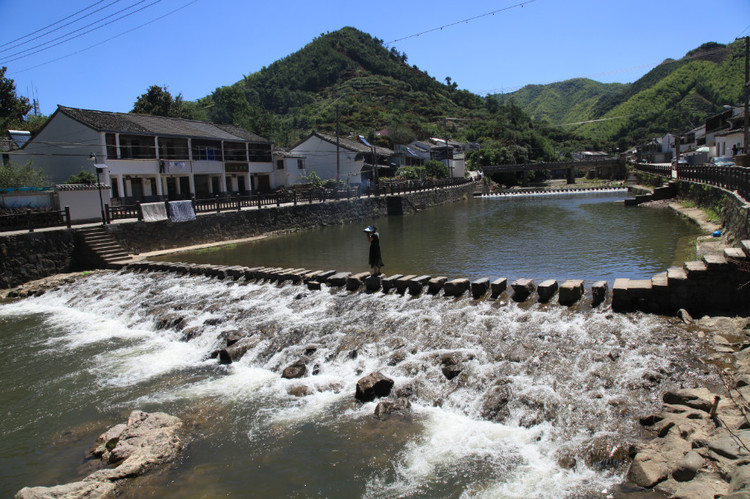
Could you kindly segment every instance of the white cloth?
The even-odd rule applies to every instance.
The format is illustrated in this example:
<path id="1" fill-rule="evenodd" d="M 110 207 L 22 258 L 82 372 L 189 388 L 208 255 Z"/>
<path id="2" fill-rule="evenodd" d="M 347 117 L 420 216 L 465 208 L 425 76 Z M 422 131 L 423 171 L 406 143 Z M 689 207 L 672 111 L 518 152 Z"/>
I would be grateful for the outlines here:
<path id="1" fill-rule="evenodd" d="M 159 221 L 168 219 L 167 213 L 166 206 L 164 202 L 156 202 L 152 203 L 142 203 L 141 206 L 144 222 L 150 222 Z"/>

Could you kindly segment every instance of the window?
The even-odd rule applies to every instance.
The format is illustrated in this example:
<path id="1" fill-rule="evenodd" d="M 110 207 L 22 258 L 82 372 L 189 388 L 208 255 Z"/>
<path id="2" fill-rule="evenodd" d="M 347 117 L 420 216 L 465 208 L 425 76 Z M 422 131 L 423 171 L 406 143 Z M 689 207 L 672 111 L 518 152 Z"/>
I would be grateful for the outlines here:
<path id="1" fill-rule="evenodd" d="M 305 168 L 304 161 L 304 159 L 298 159 L 297 162 L 297 168 L 301 170 Z"/>
<path id="2" fill-rule="evenodd" d="M 188 143 L 187 139 L 173 138 L 165 138 L 161 137 L 158 139 L 159 147 L 159 158 L 167 160 L 185 160 L 189 159 L 188 148 Z"/>
<path id="3" fill-rule="evenodd" d="M 192 140 L 192 154 L 194 160 L 222 161 L 221 146 L 220 142 L 200 140 Z"/>
<path id="4" fill-rule="evenodd" d="M 247 161 L 246 150 L 244 143 L 224 142 L 224 161 Z"/>
<path id="5" fill-rule="evenodd" d="M 248 143 L 249 157 L 250 162 L 267 162 L 267 163 L 272 161 L 272 149 L 271 144 L 253 143 Z"/>
<path id="6" fill-rule="evenodd" d="M 118 157 L 116 141 L 116 135 L 112 133 L 105 134 L 106 149 L 107 159 L 117 159 Z"/>
<path id="7" fill-rule="evenodd" d="M 278 159 L 276 163 L 277 169 L 280 170 L 284 169 L 284 159 Z"/>
<path id="8" fill-rule="evenodd" d="M 125 159 L 155 159 L 155 153 L 154 138 L 149 136 L 125 135 L 120 135 L 120 158 Z"/>

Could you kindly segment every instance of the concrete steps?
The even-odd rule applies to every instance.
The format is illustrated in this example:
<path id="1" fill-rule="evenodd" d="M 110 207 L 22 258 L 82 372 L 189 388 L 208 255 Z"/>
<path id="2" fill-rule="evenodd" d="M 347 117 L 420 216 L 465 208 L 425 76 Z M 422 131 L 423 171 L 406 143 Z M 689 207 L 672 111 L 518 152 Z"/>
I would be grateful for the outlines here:
<path id="1" fill-rule="evenodd" d="M 106 268 L 118 268 L 131 260 L 131 258 L 127 251 L 119 245 L 103 226 L 97 226 L 95 227 L 87 227 L 76 229 L 77 234 L 80 236 L 82 242 L 99 262 L 98 263 Z"/>

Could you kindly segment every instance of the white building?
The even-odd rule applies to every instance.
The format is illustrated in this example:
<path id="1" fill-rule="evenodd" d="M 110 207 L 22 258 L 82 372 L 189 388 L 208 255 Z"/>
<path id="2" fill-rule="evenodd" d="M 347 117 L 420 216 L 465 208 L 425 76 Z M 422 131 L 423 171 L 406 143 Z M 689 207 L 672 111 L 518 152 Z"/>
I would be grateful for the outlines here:
<path id="1" fill-rule="evenodd" d="M 304 156 L 305 168 L 308 175 L 314 172 L 323 180 L 339 179 L 346 184 L 360 184 L 372 180 L 373 164 L 377 165 L 377 173 L 380 177 L 393 175 L 394 170 L 390 164 L 390 159 L 393 154 L 392 150 L 377 146 L 368 146 L 362 143 L 342 137 L 338 137 L 338 173 L 337 169 L 337 137 L 316 132 L 311 135 L 291 148 L 291 154 Z"/>
<path id="2" fill-rule="evenodd" d="M 33 167 L 47 174 L 52 184 L 59 184 L 83 170 L 95 173 L 94 164 L 98 165 L 104 175 L 101 181 L 112 185 L 112 197 L 125 203 L 171 199 L 204 198 L 231 193 L 242 193 L 252 190 L 264 192 L 276 187 L 273 177 L 272 142 L 238 127 L 191 120 L 147 115 L 86 110 L 59 106 L 38 134 L 20 149 L 9 153 L 11 162 L 21 165 L 31 160 Z"/>

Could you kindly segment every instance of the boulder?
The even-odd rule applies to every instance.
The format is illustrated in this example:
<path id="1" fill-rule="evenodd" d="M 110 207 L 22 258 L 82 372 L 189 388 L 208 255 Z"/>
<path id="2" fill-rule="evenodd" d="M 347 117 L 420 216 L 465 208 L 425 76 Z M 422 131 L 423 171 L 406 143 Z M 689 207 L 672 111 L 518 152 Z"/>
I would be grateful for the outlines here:
<path id="1" fill-rule="evenodd" d="M 218 352 L 219 362 L 222 364 L 229 364 L 237 361 L 242 358 L 247 351 L 257 346 L 258 340 L 246 337 L 239 340 L 231 345 L 219 350 Z"/>
<path id="2" fill-rule="evenodd" d="M 394 402 L 386 401 L 379 402 L 375 408 L 374 415 L 377 419 L 384 420 L 389 418 L 397 413 L 404 415 L 412 405 L 408 400 L 403 399 L 399 399 Z"/>
<path id="3" fill-rule="evenodd" d="M 488 391 L 481 408 L 481 414 L 484 419 L 497 422 L 501 422 L 507 418 L 509 414 L 508 404 L 511 397 L 511 392 L 508 384 L 501 384 L 495 386 Z"/>
<path id="4" fill-rule="evenodd" d="M 297 361 L 284 369 L 282 374 L 282 378 L 289 379 L 294 379 L 303 377 L 306 373 L 306 365 L 301 361 Z"/>
<path id="5" fill-rule="evenodd" d="M 649 449 L 638 453 L 631 464 L 627 475 L 627 479 L 642 487 L 650 488 L 658 483 L 667 479 L 670 471 L 665 458 L 659 453 Z"/>
<path id="6" fill-rule="evenodd" d="M 21 499 L 77 499 L 114 498 L 116 493 L 116 482 L 145 474 L 155 468 L 173 460 L 182 448 L 182 443 L 178 435 L 182 427 L 181 419 L 162 413 L 147 413 L 135 410 L 131 412 L 126 424 L 119 424 L 110 428 L 97 438 L 92 454 L 107 464 L 115 465 L 93 472 L 82 481 L 51 487 L 28 487 L 20 490 L 15 497 Z"/>
<path id="7" fill-rule="evenodd" d="M 356 387 L 355 398 L 360 401 L 367 402 L 374 400 L 375 398 L 388 396 L 394 384 L 393 380 L 385 376 L 379 372 L 374 372 L 358 380 Z"/>
<path id="8" fill-rule="evenodd" d="M 704 458 L 695 451 L 691 451 L 684 456 L 681 460 L 677 462 L 676 466 L 672 471 L 672 476 L 676 481 L 685 482 L 693 479 L 697 475 L 698 471 L 702 466 L 704 462 Z"/>
<path id="9" fill-rule="evenodd" d="M 663 396 L 663 402 L 667 404 L 681 405 L 701 410 L 708 413 L 713 406 L 715 394 L 706 388 L 698 388 L 694 389 L 684 389 L 666 392 Z"/>

